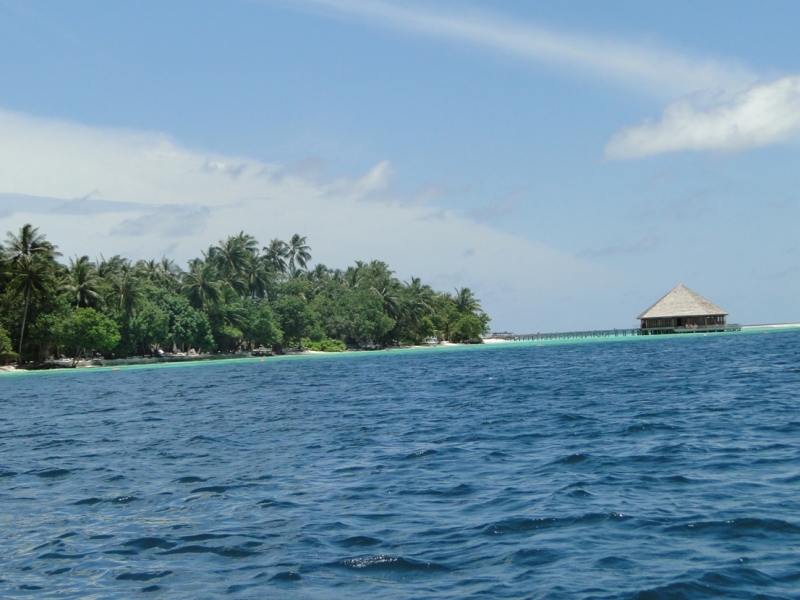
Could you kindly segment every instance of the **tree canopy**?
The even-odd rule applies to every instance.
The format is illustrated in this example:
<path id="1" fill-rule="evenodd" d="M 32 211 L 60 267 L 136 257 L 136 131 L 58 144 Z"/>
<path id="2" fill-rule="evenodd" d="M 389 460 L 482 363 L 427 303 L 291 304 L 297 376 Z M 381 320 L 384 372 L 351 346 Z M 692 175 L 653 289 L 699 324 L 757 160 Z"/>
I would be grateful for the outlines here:
<path id="1" fill-rule="evenodd" d="M 189 262 L 185 270 L 166 257 L 135 262 L 120 256 L 92 260 L 88 255 L 70 257 L 66 264 L 60 263 L 57 248 L 33 225 L 26 225 L 16 234 L 10 232 L 0 248 L 0 351 L 6 358 L 19 355 L 19 361 L 42 361 L 61 355 L 76 356 L 86 352 L 100 352 L 107 356 L 122 357 L 152 353 L 157 349 L 206 352 L 247 350 L 262 346 L 276 347 L 303 345 L 325 350 L 419 343 L 432 337 L 448 341 L 477 341 L 490 321 L 470 288 L 455 289 L 454 294 L 436 291 L 416 277 L 403 283 L 383 261 L 358 262 L 342 270 L 312 263 L 312 250 L 304 236 L 295 233 L 287 243 L 275 237 L 265 246 L 243 231 L 220 241 Z"/>

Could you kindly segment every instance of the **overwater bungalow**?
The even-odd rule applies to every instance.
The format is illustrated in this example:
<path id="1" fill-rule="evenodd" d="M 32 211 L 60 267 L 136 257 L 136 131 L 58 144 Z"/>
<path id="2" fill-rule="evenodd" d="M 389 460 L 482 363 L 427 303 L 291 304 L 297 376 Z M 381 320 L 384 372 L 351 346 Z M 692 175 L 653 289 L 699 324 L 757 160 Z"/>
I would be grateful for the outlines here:
<path id="1" fill-rule="evenodd" d="M 641 334 L 686 333 L 739 330 L 741 326 L 726 324 L 727 312 L 683 285 L 681 283 L 637 317 L 641 322 Z"/>

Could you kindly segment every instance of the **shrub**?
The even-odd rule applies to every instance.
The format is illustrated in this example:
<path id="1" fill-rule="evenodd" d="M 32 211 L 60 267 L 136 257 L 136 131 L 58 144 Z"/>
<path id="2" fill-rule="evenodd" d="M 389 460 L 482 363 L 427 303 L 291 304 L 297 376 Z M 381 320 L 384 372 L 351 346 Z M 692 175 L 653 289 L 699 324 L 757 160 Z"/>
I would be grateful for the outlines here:
<path id="1" fill-rule="evenodd" d="M 14 352 L 9 350 L 10 351 L 6 351 L 0 352 L 0 364 L 8 364 L 12 362 L 17 362 L 18 358 L 18 354 Z"/>
<path id="2" fill-rule="evenodd" d="M 4 353 L 12 351 L 12 343 L 10 338 L 5 329 L 0 324 L 0 353 Z"/>
<path id="3" fill-rule="evenodd" d="M 340 340 L 336 340 L 327 338 L 324 338 L 318 341 L 313 341 L 308 338 L 303 338 L 301 341 L 301 346 L 309 350 L 327 352 L 340 352 L 346 349 L 345 343 Z"/>

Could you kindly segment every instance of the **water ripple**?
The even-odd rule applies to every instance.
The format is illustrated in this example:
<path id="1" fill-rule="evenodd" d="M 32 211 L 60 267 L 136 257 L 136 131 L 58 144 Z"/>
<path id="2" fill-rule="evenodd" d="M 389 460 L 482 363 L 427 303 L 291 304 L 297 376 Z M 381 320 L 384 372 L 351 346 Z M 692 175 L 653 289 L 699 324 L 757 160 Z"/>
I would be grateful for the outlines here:
<path id="1" fill-rule="evenodd" d="M 800 505 L 796 500 L 800 460 L 800 333 L 783 332 L 772 335 L 734 335 L 541 346 L 529 345 L 212 363 L 199 366 L 76 371 L 0 377 L 0 557 L 0 597 L 129 598 L 143 593 L 160 598 L 210 597 L 395 598 L 423 597 L 574 598 L 792 598 L 800 585 Z"/>

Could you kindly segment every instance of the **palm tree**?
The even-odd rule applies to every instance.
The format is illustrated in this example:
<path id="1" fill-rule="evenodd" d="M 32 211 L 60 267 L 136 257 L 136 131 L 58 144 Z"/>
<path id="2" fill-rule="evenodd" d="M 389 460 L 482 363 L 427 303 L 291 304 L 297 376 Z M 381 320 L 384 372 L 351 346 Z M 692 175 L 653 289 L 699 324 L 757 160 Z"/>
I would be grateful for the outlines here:
<path id="1" fill-rule="evenodd" d="M 119 310 L 124 312 L 128 315 L 133 314 L 144 296 L 144 292 L 139 279 L 139 273 L 135 268 L 131 266 L 129 261 L 125 261 L 121 265 L 118 273 L 108 277 L 111 291 L 112 305 Z"/>
<path id="2" fill-rule="evenodd" d="M 249 294 L 251 298 L 258 298 L 264 296 L 271 282 L 270 271 L 270 264 L 265 256 L 254 256 L 250 261 L 244 274 Z"/>
<path id="3" fill-rule="evenodd" d="M 289 269 L 288 272 L 290 279 L 294 279 L 302 277 L 305 272 L 301 269 L 299 268 L 295 268 L 293 269 Z"/>
<path id="4" fill-rule="evenodd" d="M 454 300 L 457 311 L 463 314 L 473 314 L 481 310 L 481 304 L 470 289 L 466 287 L 461 288 L 456 288 L 456 295 Z"/>
<path id="5" fill-rule="evenodd" d="M 352 289 L 359 287 L 364 276 L 366 265 L 363 261 L 356 261 L 355 266 L 351 266 L 346 269 L 344 273 L 341 274 L 342 281 L 345 286 Z"/>
<path id="6" fill-rule="evenodd" d="M 51 283 L 52 277 L 52 265 L 40 258 L 33 256 L 20 256 L 13 266 L 10 288 L 25 299 L 19 344 L 18 362 L 22 364 L 22 351 L 25 329 L 31 296 L 43 296 Z"/>
<path id="7" fill-rule="evenodd" d="M 424 317 L 430 315 L 433 311 L 433 303 L 434 291 L 427 285 L 422 285 L 420 278 L 412 277 L 410 282 L 403 288 L 401 308 L 400 312 L 403 318 L 414 331 L 418 333 L 418 329 Z"/>
<path id="8" fill-rule="evenodd" d="M 400 306 L 399 285 L 396 280 L 388 279 L 383 281 L 378 285 L 370 288 L 381 297 L 384 314 L 393 319 L 398 318 L 400 311 Z"/>
<path id="9" fill-rule="evenodd" d="M 70 258 L 70 265 L 65 275 L 62 279 L 62 289 L 67 292 L 78 307 L 95 307 L 101 300 L 102 279 L 98 276 L 95 265 L 90 261 L 88 256 L 83 256 L 79 258 L 76 255 L 75 259 Z"/>
<path id="10" fill-rule="evenodd" d="M 290 240 L 287 250 L 288 261 L 288 265 L 290 273 L 294 273 L 298 264 L 301 269 L 306 268 L 308 262 L 311 260 L 310 247 L 306 245 L 306 237 L 302 237 L 295 233 Z"/>
<path id="11" fill-rule="evenodd" d="M 237 244 L 246 250 L 249 255 L 254 256 L 258 255 L 258 248 L 259 244 L 257 240 L 252 236 L 241 231 L 235 238 Z"/>
<path id="12" fill-rule="evenodd" d="M 120 274 L 123 266 L 130 262 L 126 259 L 122 258 L 120 255 L 116 255 L 106 260 L 102 254 L 100 256 L 101 259 L 97 266 L 97 272 L 100 277 L 104 279 Z"/>
<path id="13" fill-rule="evenodd" d="M 401 287 L 399 281 L 392 276 L 394 272 L 389 269 L 387 264 L 381 261 L 373 260 L 369 264 L 357 263 L 360 278 L 369 283 L 370 289 L 379 295 L 382 300 L 384 314 L 394 319 L 399 315 L 400 307 L 400 291 Z"/>
<path id="14" fill-rule="evenodd" d="M 218 259 L 219 247 L 211 245 L 207 251 L 201 251 L 205 263 L 212 265 L 217 265 Z"/>
<path id="15" fill-rule="evenodd" d="M 242 304 L 240 300 L 230 288 L 227 288 L 222 291 L 222 299 L 225 301 L 218 303 L 217 308 L 219 308 L 223 319 L 226 324 L 236 329 L 241 330 L 247 327 L 248 323 L 247 317 L 248 317 L 247 311 Z"/>
<path id="16" fill-rule="evenodd" d="M 10 261 L 7 256 L 5 249 L 1 243 L 0 245 L 0 284 L 6 281 L 10 276 Z"/>
<path id="17" fill-rule="evenodd" d="M 7 232 L 7 244 L 5 249 L 8 259 L 13 263 L 25 256 L 33 256 L 40 257 L 46 260 L 51 260 L 58 256 L 62 255 L 56 251 L 56 246 L 47 241 L 45 234 L 39 234 L 38 229 L 29 224 L 25 224 L 20 230 L 19 235 L 15 235 L 11 232 Z"/>
<path id="18" fill-rule="evenodd" d="M 163 286 L 173 291 L 178 286 L 182 271 L 173 260 L 163 256 L 157 267 L 158 278 L 157 279 Z"/>
<path id="19" fill-rule="evenodd" d="M 7 232 L 7 244 L 5 250 L 6 259 L 10 268 L 11 278 L 10 286 L 19 295 L 24 296 L 25 300 L 20 334 L 18 360 L 21 365 L 24 335 L 31 295 L 43 295 L 51 281 L 55 256 L 60 256 L 54 245 L 47 241 L 45 236 L 30 224 L 26 224 L 20 230 L 19 235 L 15 235 L 11 232 Z"/>
<path id="20" fill-rule="evenodd" d="M 420 278 L 411 276 L 411 282 L 406 284 L 407 288 L 406 289 L 424 305 L 428 311 L 433 310 L 433 302 L 435 295 L 434 290 L 428 285 L 423 285 Z"/>
<path id="21" fill-rule="evenodd" d="M 193 307 L 206 311 L 210 308 L 218 306 L 223 297 L 223 292 L 217 277 L 216 271 L 212 265 L 208 264 L 201 264 L 184 275 L 183 279 L 182 292 L 188 299 Z"/>
<path id="22" fill-rule="evenodd" d="M 158 263 L 154 260 L 147 261 L 143 260 L 139 260 L 136 264 L 135 267 L 137 271 L 143 278 L 155 283 L 158 278 Z"/>
<path id="23" fill-rule="evenodd" d="M 270 241 L 269 245 L 263 248 L 264 256 L 275 271 L 281 273 L 285 273 L 287 268 L 286 259 L 288 252 L 288 248 L 287 244 L 278 238 L 275 238 Z"/>
<path id="24" fill-rule="evenodd" d="M 189 272 L 194 271 L 203 267 L 207 263 L 203 259 L 197 258 L 193 258 L 188 261 Z"/>
<path id="25" fill-rule="evenodd" d="M 256 239 L 242 231 L 236 236 L 230 236 L 224 241 L 220 240 L 220 245 L 216 247 L 213 256 L 213 260 L 226 284 L 239 294 L 243 296 L 249 292 L 248 277 L 248 272 L 251 271 L 252 263 L 258 258 L 258 243 Z"/>

